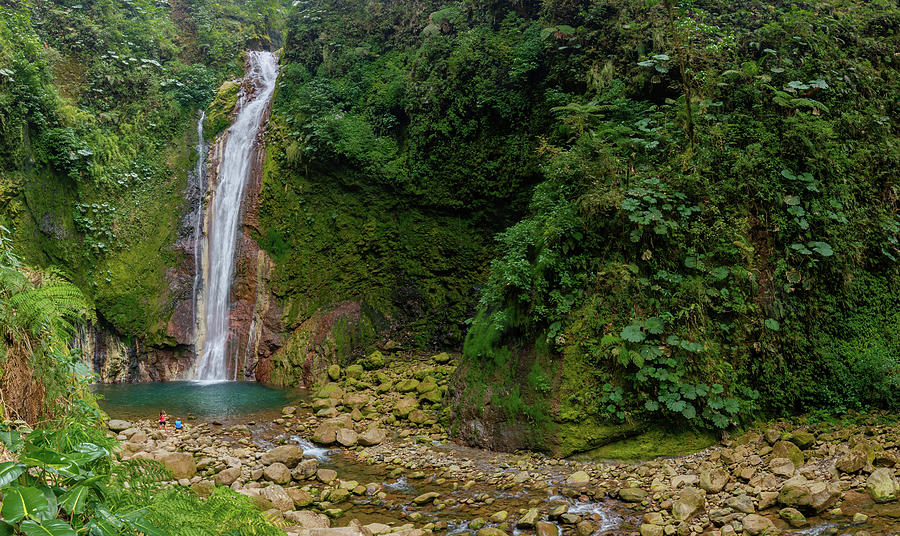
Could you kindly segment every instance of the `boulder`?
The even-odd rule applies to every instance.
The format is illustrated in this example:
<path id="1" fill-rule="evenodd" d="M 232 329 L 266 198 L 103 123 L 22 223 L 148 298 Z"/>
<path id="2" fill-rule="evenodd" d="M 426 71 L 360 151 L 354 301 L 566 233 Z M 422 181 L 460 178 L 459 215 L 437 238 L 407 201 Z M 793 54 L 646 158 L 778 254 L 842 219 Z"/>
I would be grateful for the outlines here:
<path id="1" fill-rule="evenodd" d="M 618 493 L 619 499 L 625 502 L 635 503 L 640 502 L 646 498 L 648 494 L 642 489 L 633 487 L 629 487 L 620 489 Z"/>
<path id="2" fill-rule="evenodd" d="M 704 490 L 710 493 L 719 493 L 726 485 L 730 477 L 729 473 L 721 469 L 717 468 L 701 472 L 699 479 L 699 487 Z"/>
<path id="3" fill-rule="evenodd" d="M 309 478 L 315 475 L 318 468 L 318 461 L 315 459 L 305 459 L 298 464 L 292 471 L 292 478 L 295 480 L 301 480 Z"/>
<path id="4" fill-rule="evenodd" d="M 264 465 L 269 465 L 276 462 L 282 463 L 289 468 L 293 468 L 299 463 L 303 456 L 303 451 L 296 445 L 281 445 L 265 452 L 259 461 Z"/>
<path id="5" fill-rule="evenodd" d="M 789 441 L 795 444 L 800 450 L 806 450 L 812 447 L 815 443 L 815 436 L 808 431 L 804 430 L 793 432 L 789 437 Z"/>
<path id="6" fill-rule="evenodd" d="M 411 378 L 403 380 L 397 384 L 396 384 L 395 388 L 398 392 L 402 393 L 406 393 L 411 392 L 416 390 L 419 384 L 418 380 Z"/>
<path id="7" fill-rule="evenodd" d="M 384 367 L 386 363 L 386 360 L 383 354 L 380 351 L 376 350 L 368 355 L 365 359 L 361 361 L 362 366 L 367 370 L 376 370 Z"/>
<path id="8" fill-rule="evenodd" d="M 786 508 L 782 508 L 779 512 L 779 517 L 795 528 L 799 528 L 809 524 L 805 517 L 798 509 L 788 507 Z"/>
<path id="9" fill-rule="evenodd" d="M 706 497 L 706 492 L 698 488 L 688 487 L 682 490 L 677 500 L 672 505 L 672 513 L 675 520 L 680 521 L 687 521 L 696 515 L 705 511 Z"/>
<path id="10" fill-rule="evenodd" d="M 328 445 L 335 443 L 337 433 L 340 429 L 340 426 L 334 423 L 328 422 L 322 422 L 317 428 L 313 434 L 312 439 L 316 443 Z"/>
<path id="11" fill-rule="evenodd" d="M 743 518 L 742 522 L 745 534 L 752 536 L 759 536 L 765 534 L 770 534 L 775 530 L 775 526 L 773 522 L 767 518 L 757 514 L 749 514 Z"/>
<path id="12" fill-rule="evenodd" d="M 291 498 L 294 504 L 294 508 L 303 508 L 309 505 L 313 502 L 313 496 L 308 492 L 298 488 L 287 488 L 286 491 Z"/>
<path id="13" fill-rule="evenodd" d="M 352 393 L 346 393 L 342 399 L 342 404 L 346 407 L 356 409 L 366 406 L 370 401 L 370 396 L 364 392 L 356 392 Z"/>
<path id="14" fill-rule="evenodd" d="M 900 485 L 894 477 L 893 472 L 891 468 L 882 467 L 873 471 L 866 481 L 866 487 L 875 502 L 881 503 L 896 500 L 900 494 Z"/>
<path id="15" fill-rule="evenodd" d="M 540 517 L 540 511 L 536 508 L 530 508 L 516 523 L 516 527 L 521 529 L 524 528 L 534 528 L 537 522 Z"/>
<path id="16" fill-rule="evenodd" d="M 559 536 L 559 528 L 555 524 L 543 521 L 537 521 L 535 525 L 536 529 L 537 536 Z"/>
<path id="17" fill-rule="evenodd" d="M 500 529 L 493 527 L 486 527 L 477 530 L 476 536 L 508 536 L 507 533 Z"/>
<path id="18" fill-rule="evenodd" d="M 225 486 L 229 486 L 237 480 L 241 475 L 241 466 L 235 466 L 233 467 L 229 467 L 216 474 L 214 480 L 217 485 Z"/>
<path id="19" fill-rule="evenodd" d="M 436 355 L 431 358 L 438 364 L 446 364 L 450 362 L 451 358 L 448 352 L 443 352 Z"/>
<path id="20" fill-rule="evenodd" d="M 399 418 L 406 418 L 409 416 L 410 412 L 417 408 L 418 404 L 415 398 L 405 397 L 396 402 L 393 408 L 394 415 Z"/>
<path id="21" fill-rule="evenodd" d="M 787 478 L 793 477 L 795 470 L 794 462 L 787 458 L 772 458 L 769 463 L 769 470 L 775 475 Z"/>
<path id="22" fill-rule="evenodd" d="M 803 465 L 805 460 L 804 456 L 796 444 L 786 441 L 777 441 L 772 448 L 773 449 L 772 454 L 774 458 L 787 458 L 794 463 L 795 467 Z"/>
<path id="23" fill-rule="evenodd" d="M 416 392 L 420 394 L 424 394 L 438 389 L 438 385 L 434 379 L 435 378 L 427 377 L 416 387 Z"/>
<path id="24" fill-rule="evenodd" d="M 327 484 L 334 480 L 337 476 L 336 471 L 329 469 L 323 469 L 317 469 L 316 475 L 317 479 L 322 482 Z"/>
<path id="25" fill-rule="evenodd" d="M 865 466 L 867 462 L 867 455 L 865 451 L 861 449 L 854 449 L 839 458 L 835 463 L 835 467 L 840 471 L 844 473 L 856 473 L 862 470 Z"/>
<path id="26" fill-rule="evenodd" d="M 386 432 L 379 428 L 370 428 L 358 436 L 357 440 L 360 445 L 365 446 L 373 446 L 382 443 L 386 438 Z"/>
<path id="27" fill-rule="evenodd" d="M 363 367 L 358 364 L 354 364 L 347 367 L 344 372 L 346 377 L 357 380 L 361 377 L 364 371 Z"/>
<path id="28" fill-rule="evenodd" d="M 293 510 L 294 506 L 293 500 L 283 487 L 277 484 L 273 484 L 261 490 L 260 495 L 270 501 L 274 507 L 283 512 L 286 511 Z"/>
<path id="29" fill-rule="evenodd" d="M 126 430 L 132 427 L 131 423 L 127 421 L 119 419 L 111 419 L 107 424 L 109 429 L 114 432 L 121 432 Z"/>
<path id="30" fill-rule="evenodd" d="M 640 536 L 663 536 L 664 532 L 664 527 L 659 525 L 644 523 L 639 527 Z"/>
<path id="31" fill-rule="evenodd" d="M 179 479 L 189 479 L 196 475 L 197 471 L 196 464 L 192 455 L 188 453 L 180 452 L 171 452 L 162 455 L 159 461 L 168 469 L 173 473 L 174 478 Z"/>
<path id="32" fill-rule="evenodd" d="M 817 481 L 810 481 L 800 474 L 785 481 L 779 494 L 777 502 L 787 507 L 793 507 L 808 510 L 817 513 L 825 510 L 840 498 L 841 494 L 840 486 L 835 483 L 828 483 Z"/>
<path id="33" fill-rule="evenodd" d="M 590 481 L 590 476 L 584 471 L 577 471 L 569 476 L 565 481 L 566 485 L 573 486 L 582 486 L 587 485 Z"/>
<path id="34" fill-rule="evenodd" d="M 303 529 L 330 528 L 330 520 L 325 515 L 307 510 L 300 510 L 298 511 L 288 511 L 283 514 L 284 519 L 290 522 L 294 525 Z"/>
<path id="35" fill-rule="evenodd" d="M 692 475 L 677 475 L 671 478 L 670 484 L 672 489 L 678 489 L 685 486 L 697 484 L 700 478 L 696 475 L 690 474 Z"/>
<path id="36" fill-rule="evenodd" d="M 327 369 L 327 374 L 329 379 L 333 381 L 339 381 L 341 374 L 341 367 L 337 364 L 331 364 Z"/>
<path id="37" fill-rule="evenodd" d="M 345 447 L 351 447 L 357 444 L 357 434 L 353 429 L 341 428 L 336 434 L 336 438 L 337 442 Z"/>
<path id="38" fill-rule="evenodd" d="M 428 415 L 423 411 L 419 409 L 413 409 L 409 414 L 408 418 L 411 423 L 418 424 L 424 424 L 428 419 Z"/>
<path id="39" fill-rule="evenodd" d="M 278 484 L 285 484 L 290 482 L 292 478 L 290 469 L 284 464 L 279 462 L 275 462 L 270 465 L 266 466 L 263 472 L 263 475 L 265 479 Z"/>
<path id="40" fill-rule="evenodd" d="M 440 496 L 440 494 L 436 492 L 428 492 L 420 495 L 412 499 L 412 502 L 417 505 L 427 504 L 432 502 Z"/>
<path id="41" fill-rule="evenodd" d="M 726 504 L 731 508 L 736 511 L 749 514 L 750 513 L 754 513 L 756 510 L 752 501 L 746 494 L 742 494 L 731 497 L 726 500 Z"/>

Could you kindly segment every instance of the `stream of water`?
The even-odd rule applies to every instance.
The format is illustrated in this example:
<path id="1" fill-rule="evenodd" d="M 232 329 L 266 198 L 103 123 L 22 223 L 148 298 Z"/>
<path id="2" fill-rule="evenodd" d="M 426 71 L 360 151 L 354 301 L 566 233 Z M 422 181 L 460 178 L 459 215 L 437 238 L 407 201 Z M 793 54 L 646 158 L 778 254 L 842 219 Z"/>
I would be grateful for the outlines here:
<path id="1" fill-rule="evenodd" d="M 245 185 L 250 174 L 257 137 L 268 102 L 274 90 L 278 66 L 276 56 L 270 52 L 254 51 L 247 53 L 248 71 L 246 81 L 238 99 L 238 115 L 228 132 L 216 188 L 209 207 L 206 255 L 205 327 L 199 358 L 194 371 L 194 379 L 212 381 L 229 380 L 229 366 L 227 362 L 231 288 L 233 278 L 240 211 Z"/>

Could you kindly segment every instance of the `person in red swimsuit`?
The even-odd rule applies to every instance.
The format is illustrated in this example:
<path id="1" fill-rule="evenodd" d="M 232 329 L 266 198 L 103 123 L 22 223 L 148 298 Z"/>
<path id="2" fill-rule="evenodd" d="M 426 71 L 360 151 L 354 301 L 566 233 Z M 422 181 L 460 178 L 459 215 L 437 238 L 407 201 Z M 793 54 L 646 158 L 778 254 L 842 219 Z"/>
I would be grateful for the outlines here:
<path id="1" fill-rule="evenodd" d="M 159 420 L 159 426 L 161 430 L 165 430 L 166 428 L 166 420 L 167 416 L 164 410 L 160 411 Z"/>

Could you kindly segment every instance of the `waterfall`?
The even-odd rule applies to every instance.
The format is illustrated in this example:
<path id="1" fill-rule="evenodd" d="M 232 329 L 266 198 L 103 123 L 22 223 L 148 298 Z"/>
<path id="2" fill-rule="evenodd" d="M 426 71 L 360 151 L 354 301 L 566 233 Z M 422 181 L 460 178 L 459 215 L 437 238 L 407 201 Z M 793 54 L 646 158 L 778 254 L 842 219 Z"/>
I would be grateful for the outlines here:
<path id="1" fill-rule="evenodd" d="M 194 277 L 192 291 L 192 303 L 194 334 L 196 340 L 199 329 L 198 307 L 203 273 L 201 258 L 202 249 L 201 242 L 203 215 L 203 198 L 206 187 L 206 152 L 207 148 L 205 143 L 203 125 L 206 115 L 202 110 L 197 125 L 198 140 L 196 148 L 198 156 L 197 164 L 194 173 L 194 178 L 196 182 L 196 189 L 197 207 L 194 215 L 193 234 Z"/>
<path id="2" fill-rule="evenodd" d="M 246 81 L 238 100 L 238 116 L 228 131 L 216 188 L 209 207 L 206 253 L 205 334 L 200 357 L 195 367 L 194 378 L 198 380 L 224 381 L 228 379 L 227 349 L 230 309 L 230 294 L 234 270 L 240 211 L 244 188 L 251 171 L 256 138 L 269 100 L 274 90 L 277 73 L 277 60 L 274 54 L 267 52 L 247 52 L 248 69 L 247 80 L 252 88 L 248 91 Z"/>

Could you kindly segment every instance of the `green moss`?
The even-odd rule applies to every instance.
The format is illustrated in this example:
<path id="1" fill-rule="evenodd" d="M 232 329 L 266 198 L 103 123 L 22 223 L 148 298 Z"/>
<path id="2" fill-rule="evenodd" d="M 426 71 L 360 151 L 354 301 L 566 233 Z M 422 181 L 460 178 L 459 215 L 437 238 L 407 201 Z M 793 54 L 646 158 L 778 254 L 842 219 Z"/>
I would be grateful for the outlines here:
<path id="1" fill-rule="evenodd" d="M 207 108 L 207 115 L 204 127 L 204 134 L 207 139 L 212 139 L 231 125 L 231 115 L 236 105 L 239 92 L 241 87 L 240 83 L 233 81 L 226 81 L 219 87 L 213 100 Z"/>
<path id="2" fill-rule="evenodd" d="M 656 428 L 642 432 L 638 435 L 624 439 L 611 442 L 603 446 L 584 453 L 575 458 L 581 460 L 597 460 L 601 459 L 616 460 L 643 460 L 661 457 L 681 456 L 700 451 L 711 446 L 717 442 L 715 435 L 709 432 L 696 432 L 692 431 L 672 432 Z"/>

